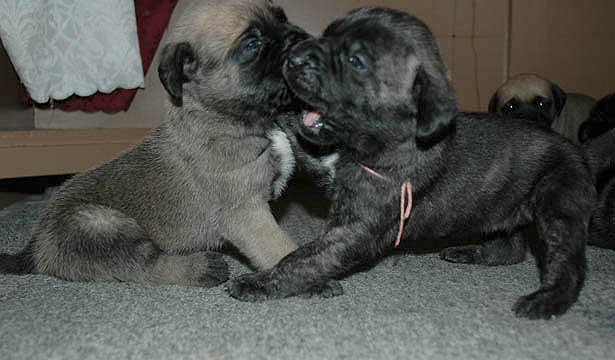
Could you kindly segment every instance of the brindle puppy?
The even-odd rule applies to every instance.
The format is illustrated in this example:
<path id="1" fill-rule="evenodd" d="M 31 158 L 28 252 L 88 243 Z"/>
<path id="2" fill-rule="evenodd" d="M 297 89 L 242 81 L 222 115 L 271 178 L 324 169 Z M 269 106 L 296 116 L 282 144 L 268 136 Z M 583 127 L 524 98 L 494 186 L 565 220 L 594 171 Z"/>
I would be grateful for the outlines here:
<path id="1" fill-rule="evenodd" d="M 252 301 L 295 296 L 371 262 L 393 247 L 398 235 L 402 246 L 424 239 L 432 240 L 487 237 L 505 243 L 511 238 L 522 236 L 522 230 L 534 223 L 538 229 L 539 239 L 532 245 L 540 273 L 541 285 L 538 290 L 519 299 L 513 309 L 519 317 L 546 318 L 565 313 L 577 299 L 584 282 L 586 269 L 585 248 L 590 211 L 596 195 L 584 157 L 579 148 L 555 133 L 488 114 L 459 113 L 455 96 L 433 37 L 426 25 L 413 16 L 395 10 L 371 7 L 357 10 L 331 24 L 320 39 L 307 40 L 294 47 L 285 68 L 285 76 L 291 87 L 310 109 L 298 122 L 302 136 L 320 144 L 338 143 L 340 156 L 336 164 L 332 203 L 325 235 L 288 255 L 271 269 L 238 277 L 230 282 L 227 288 L 232 297 Z M 472 246 L 452 249 L 445 255 L 450 261 L 465 260 L 468 253 L 481 252 L 482 256 L 490 257 L 489 247 Z M 403 208 L 400 215 L 400 202 L 406 207 L 411 197 L 412 209 Z"/>
<path id="2" fill-rule="evenodd" d="M 186 10 L 163 49 L 159 72 L 160 78 L 170 96 L 166 121 L 134 147 L 114 160 L 72 178 L 50 200 L 24 250 L 16 255 L 0 255 L 1 272 L 46 274 L 73 281 L 124 281 L 205 286 L 214 286 L 228 279 L 227 265 L 219 253 L 211 252 L 230 242 L 259 269 L 268 269 L 296 247 L 274 220 L 267 202 L 282 191 L 295 163 L 288 138 L 274 124 L 274 117 L 292 101 L 282 74 L 282 62 L 290 46 L 308 36 L 302 30 L 288 23 L 284 11 L 265 0 L 230 0 L 226 1 L 199 1 Z"/>
<path id="3" fill-rule="evenodd" d="M 591 110 L 588 117 L 581 125 L 579 129 L 578 136 L 579 142 L 583 144 L 587 143 L 590 139 L 594 139 L 607 132 L 615 128 L 615 94 L 609 94 L 598 101 Z"/>

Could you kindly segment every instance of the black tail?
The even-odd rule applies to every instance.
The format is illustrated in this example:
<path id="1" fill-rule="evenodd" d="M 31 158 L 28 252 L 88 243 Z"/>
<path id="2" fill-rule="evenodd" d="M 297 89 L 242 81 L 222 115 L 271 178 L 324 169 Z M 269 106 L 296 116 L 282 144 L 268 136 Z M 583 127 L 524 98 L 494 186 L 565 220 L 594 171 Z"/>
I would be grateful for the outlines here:
<path id="1" fill-rule="evenodd" d="M 27 252 L 23 251 L 19 253 L 14 255 L 6 254 L 0 254 L 0 274 L 14 274 L 21 275 L 31 273 L 34 269 L 34 264 L 30 255 Z"/>

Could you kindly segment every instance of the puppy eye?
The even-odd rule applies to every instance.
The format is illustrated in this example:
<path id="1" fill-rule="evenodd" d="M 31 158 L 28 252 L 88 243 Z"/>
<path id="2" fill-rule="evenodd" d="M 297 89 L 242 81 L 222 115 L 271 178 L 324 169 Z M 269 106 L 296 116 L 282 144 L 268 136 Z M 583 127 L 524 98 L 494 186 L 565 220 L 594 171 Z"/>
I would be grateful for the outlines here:
<path id="1" fill-rule="evenodd" d="M 536 97 L 534 101 L 536 107 L 540 109 L 545 109 L 547 106 L 548 105 L 546 99 L 541 97 Z"/>
<path id="2" fill-rule="evenodd" d="M 517 108 L 517 104 L 514 102 L 509 102 L 503 105 L 502 110 L 505 113 L 510 113 L 516 110 Z"/>
<path id="3" fill-rule="evenodd" d="M 255 39 L 253 40 L 252 40 L 245 46 L 244 50 L 247 51 L 253 51 L 257 49 L 263 44 L 261 40 Z"/>
<path id="4" fill-rule="evenodd" d="M 356 56 L 350 56 L 348 60 L 349 62 L 355 69 L 360 70 L 364 70 L 365 68 L 365 66 L 361 60 Z"/>

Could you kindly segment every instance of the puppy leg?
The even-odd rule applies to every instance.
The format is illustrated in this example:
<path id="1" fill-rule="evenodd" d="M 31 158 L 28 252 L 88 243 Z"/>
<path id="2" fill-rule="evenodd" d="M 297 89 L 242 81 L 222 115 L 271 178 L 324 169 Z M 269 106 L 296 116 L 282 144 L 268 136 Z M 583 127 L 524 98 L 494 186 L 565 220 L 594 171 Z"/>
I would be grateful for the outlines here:
<path id="1" fill-rule="evenodd" d="M 585 245 L 587 238 L 587 228 L 593 201 L 595 197 L 594 189 L 586 180 L 587 176 L 577 173 L 572 168 L 560 173 L 565 175 L 548 177 L 538 185 L 538 190 L 536 195 L 535 216 L 538 238 L 536 242 L 529 244 L 535 257 L 540 273 L 541 286 L 537 291 L 519 299 L 513 308 L 517 316 L 532 318 L 548 318 L 564 313 L 577 299 L 584 282 L 586 270 Z"/>
<path id="2" fill-rule="evenodd" d="M 48 274 L 72 281 L 110 281 L 117 280 L 143 283 L 174 284 L 197 286 L 214 286 L 228 279 L 228 268 L 220 254 L 209 252 L 199 252 L 184 256 L 165 253 L 155 245 L 135 220 L 117 210 L 93 204 L 77 206 L 64 212 L 59 216 L 44 217 L 29 246 L 38 273 Z"/>
<path id="3" fill-rule="evenodd" d="M 247 205 L 237 211 L 229 225 L 228 233 L 225 237 L 244 255 L 250 260 L 253 266 L 260 270 L 267 269 L 272 267 L 285 256 L 295 250 L 297 246 L 279 226 L 271 212 L 268 204 L 263 201 L 255 204 Z"/>
<path id="4" fill-rule="evenodd" d="M 446 261 L 457 263 L 480 264 L 492 266 L 501 265 L 509 265 L 519 263 L 525 259 L 526 249 L 523 231 L 518 231 L 509 236 L 502 236 L 489 239 L 483 243 L 475 245 L 460 246 L 447 248 L 440 252 L 440 258 Z"/>
<path id="5" fill-rule="evenodd" d="M 203 251 L 185 255 L 159 254 L 155 261 L 145 268 L 144 277 L 144 282 L 150 282 L 164 284 L 177 284 L 191 286 L 212 287 L 220 284 L 228 280 L 229 276 L 228 266 L 222 257 L 222 254 L 208 251 Z M 140 274 L 128 273 L 129 281 L 133 281 L 132 276 L 138 282 Z"/>
<path id="6" fill-rule="evenodd" d="M 357 265 L 374 259 L 381 251 L 384 246 L 382 242 L 372 241 L 378 237 L 371 234 L 360 234 L 356 229 L 366 228 L 361 224 L 355 224 L 351 226 L 339 227 L 329 230 L 322 239 L 303 245 L 280 261 L 277 265 L 270 269 L 251 274 L 242 275 L 232 280 L 227 287 L 228 293 L 233 297 L 243 301 L 259 301 L 308 294 L 314 291 L 325 291 L 326 296 L 333 296 L 340 295 L 343 291 L 341 287 L 335 280 L 345 274 Z M 361 243 L 369 243 L 366 247 L 360 246 Z"/>

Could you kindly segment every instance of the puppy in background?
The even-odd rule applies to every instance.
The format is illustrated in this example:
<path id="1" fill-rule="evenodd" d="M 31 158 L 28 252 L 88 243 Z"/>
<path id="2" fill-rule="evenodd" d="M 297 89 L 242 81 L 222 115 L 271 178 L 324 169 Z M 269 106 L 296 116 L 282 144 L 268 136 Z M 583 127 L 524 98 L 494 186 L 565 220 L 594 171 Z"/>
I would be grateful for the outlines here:
<path id="1" fill-rule="evenodd" d="M 595 103 L 594 99 L 586 95 L 575 93 L 565 93 L 558 85 L 535 74 L 520 74 L 511 78 L 499 87 L 491 99 L 488 108 L 489 113 L 499 114 L 507 117 L 522 118 L 545 128 L 549 128 L 578 144 L 578 132 L 581 123 L 586 120 L 592 107 Z"/>
<path id="2" fill-rule="evenodd" d="M 146 283 L 214 286 L 228 279 L 228 268 L 220 253 L 212 252 L 228 244 L 238 249 L 257 269 L 270 268 L 297 246 L 279 227 L 270 211 L 269 201 L 280 194 L 293 170 L 295 162 L 288 137 L 275 126 L 274 118 L 292 102 L 282 74 L 282 65 L 287 51 L 295 43 L 307 37 L 306 33 L 288 22 L 282 9 L 265 0 L 197 1 L 185 11 L 162 51 L 158 74 L 170 96 L 166 121 L 135 146 L 114 160 L 72 178 L 53 194 L 23 251 L 15 255 L 0 254 L 0 272 L 47 274 L 71 281 L 126 281 Z"/>
<path id="3" fill-rule="evenodd" d="M 615 249 L 615 94 L 611 94 L 598 101 L 590 113 L 589 119 L 582 123 L 579 132 L 579 140 L 585 149 L 592 172 L 594 174 L 598 197 L 589 225 L 589 243 L 598 246 L 605 248 Z"/>
<path id="4" fill-rule="evenodd" d="M 614 128 L 615 128 L 615 94 L 611 94 L 602 98 L 593 106 L 587 119 L 581 124 L 578 135 L 578 139 L 580 143 L 585 144 L 590 140 L 596 138 Z"/>

